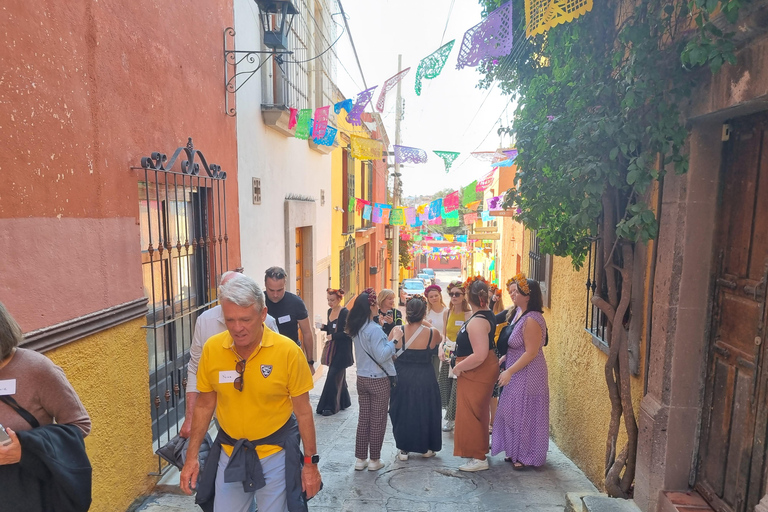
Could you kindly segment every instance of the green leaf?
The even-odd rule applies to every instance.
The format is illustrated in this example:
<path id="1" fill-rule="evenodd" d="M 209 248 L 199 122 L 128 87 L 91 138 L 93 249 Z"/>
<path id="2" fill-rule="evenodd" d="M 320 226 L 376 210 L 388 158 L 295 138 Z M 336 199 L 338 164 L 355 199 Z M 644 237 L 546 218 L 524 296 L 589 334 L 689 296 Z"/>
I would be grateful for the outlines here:
<path id="1" fill-rule="evenodd" d="M 619 149 L 618 147 L 613 147 L 615 148 L 611 149 L 609 156 L 611 161 L 615 161 L 618 155 Z"/>

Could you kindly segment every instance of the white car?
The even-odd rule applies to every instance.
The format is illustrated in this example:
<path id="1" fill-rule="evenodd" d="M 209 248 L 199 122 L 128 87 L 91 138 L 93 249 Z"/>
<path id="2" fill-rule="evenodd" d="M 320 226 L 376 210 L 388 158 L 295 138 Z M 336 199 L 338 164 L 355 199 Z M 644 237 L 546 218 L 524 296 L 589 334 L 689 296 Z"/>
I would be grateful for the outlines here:
<path id="1" fill-rule="evenodd" d="M 425 291 L 425 287 L 422 279 L 413 278 L 411 279 L 404 279 L 402 283 L 402 287 L 401 299 L 405 302 L 417 294 L 423 295 Z"/>

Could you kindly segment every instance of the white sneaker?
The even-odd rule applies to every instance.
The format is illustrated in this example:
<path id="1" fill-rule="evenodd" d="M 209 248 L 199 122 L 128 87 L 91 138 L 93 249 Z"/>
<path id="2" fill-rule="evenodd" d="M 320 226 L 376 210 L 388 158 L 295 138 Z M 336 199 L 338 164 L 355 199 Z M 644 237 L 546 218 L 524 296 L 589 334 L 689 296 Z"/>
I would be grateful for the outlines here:
<path id="1" fill-rule="evenodd" d="M 384 467 L 384 465 L 379 458 L 376 460 L 371 460 L 368 465 L 368 470 L 371 471 L 377 471 L 382 468 Z"/>
<path id="2" fill-rule="evenodd" d="M 424 458 L 427 458 L 434 457 L 436 454 L 437 453 L 431 450 L 428 450 L 426 453 L 422 454 L 423 459 Z"/>
<path id="3" fill-rule="evenodd" d="M 401 450 L 399 450 L 397 456 L 398 460 L 403 461 L 407 461 L 408 459 L 408 452 Z"/>
<path id="4" fill-rule="evenodd" d="M 356 459 L 356 464 L 355 462 L 354 469 L 357 471 L 361 471 L 365 469 L 368 465 L 368 460 L 366 459 Z"/>
<path id="5" fill-rule="evenodd" d="M 444 424 L 442 428 L 442 431 L 447 432 L 452 431 L 454 428 L 455 422 L 450 420 L 447 420 Z"/>
<path id="6" fill-rule="evenodd" d="M 482 460 L 471 458 L 467 463 L 457 468 L 461 471 L 470 472 L 480 471 L 489 469 L 489 464 L 487 460 Z"/>

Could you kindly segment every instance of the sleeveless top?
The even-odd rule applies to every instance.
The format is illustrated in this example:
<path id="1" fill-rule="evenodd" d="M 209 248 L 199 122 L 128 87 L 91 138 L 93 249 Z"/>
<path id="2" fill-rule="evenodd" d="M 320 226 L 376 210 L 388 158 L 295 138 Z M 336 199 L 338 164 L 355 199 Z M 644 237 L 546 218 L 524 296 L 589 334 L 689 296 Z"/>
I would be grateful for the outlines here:
<path id="1" fill-rule="evenodd" d="M 439 313 L 432 310 L 426 315 L 427 320 L 429 320 L 433 327 L 442 333 L 443 327 L 443 315 L 445 310 L 440 311 Z"/>
<path id="2" fill-rule="evenodd" d="M 450 310 L 446 326 L 445 325 L 446 336 L 447 340 L 456 341 L 457 336 L 464 323 L 464 312 L 456 313 Z M 457 322 L 462 322 L 458 324 Z"/>
<path id="3" fill-rule="evenodd" d="M 472 316 L 462 327 L 459 332 L 456 339 L 456 348 L 455 353 L 456 357 L 463 357 L 471 355 L 473 351 L 466 327 L 468 323 L 477 317 L 485 319 L 490 325 L 490 330 L 488 334 L 489 350 L 493 351 L 495 347 L 494 341 L 496 324 L 495 315 L 489 310 L 476 311 Z"/>

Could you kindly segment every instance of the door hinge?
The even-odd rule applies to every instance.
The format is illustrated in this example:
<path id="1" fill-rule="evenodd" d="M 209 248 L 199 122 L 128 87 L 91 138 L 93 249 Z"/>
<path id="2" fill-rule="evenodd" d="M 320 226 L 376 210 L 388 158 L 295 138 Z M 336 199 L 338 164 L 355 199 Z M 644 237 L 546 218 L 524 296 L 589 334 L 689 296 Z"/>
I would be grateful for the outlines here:
<path id="1" fill-rule="evenodd" d="M 721 139 L 723 142 L 731 140 L 730 139 L 730 137 L 732 128 L 730 124 L 726 123 L 725 122 L 722 126 L 722 134 Z"/>

